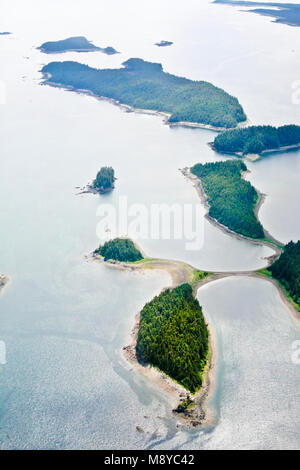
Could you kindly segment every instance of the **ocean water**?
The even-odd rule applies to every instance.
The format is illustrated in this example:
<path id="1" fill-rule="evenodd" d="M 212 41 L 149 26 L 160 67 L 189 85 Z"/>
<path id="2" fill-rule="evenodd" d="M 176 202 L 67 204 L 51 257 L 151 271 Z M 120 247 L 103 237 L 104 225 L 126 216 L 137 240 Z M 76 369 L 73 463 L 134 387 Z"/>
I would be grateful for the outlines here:
<path id="1" fill-rule="evenodd" d="M 0 193 L 0 270 L 13 279 L 0 298 L 0 340 L 6 342 L 7 364 L 0 366 L 0 448 L 211 448 L 299 448 L 299 367 L 290 360 L 293 341 L 300 338 L 299 322 L 294 320 L 274 287 L 266 281 L 242 276 L 217 281 L 200 289 L 198 297 L 213 331 L 217 347 L 216 387 L 209 405 L 216 418 L 214 428 L 190 432 L 177 428 L 170 398 L 134 371 L 122 358 L 121 350 L 128 342 L 135 315 L 145 303 L 171 282 L 168 274 L 158 271 L 142 274 L 119 271 L 91 261 L 87 256 L 99 243 L 96 231 L 99 220 L 97 211 L 105 202 L 116 206 L 119 196 L 127 196 L 129 203 L 200 204 L 192 183 L 184 178 L 179 169 L 196 163 L 225 159 L 207 147 L 215 133 L 206 130 L 181 128 L 171 129 L 158 117 L 125 112 L 108 102 L 40 85 L 42 65 L 52 60 L 76 60 L 97 67 L 118 67 L 131 56 L 161 62 L 167 71 L 195 79 L 208 80 L 237 96 L 253 124 L 299 122 L 300 105 L 292 103 L 292 85 L 299 77 L 299 45 L 297 28 L 272 24 L 267 18 L 245 14 L 234 8 L 191 0 L 183 7 L 182 2 L 152 2 L 147 7 L 140 2 L 102 1 L 2 1 L 0 29 L 14 34 L 0 38 L 1 86 L 5 91 L 0 110 L 1 124 Z M 283 241 L 300 239 L 300 224 L 298 215 L 300 151 L 265 158 L 249 165 L 251 182 L 268 196 L 259 214 L 263 224 L 275 237 Z M 138 240 L 148 256 L 183 260 L 206 270 L 243 271 L 261 268 L 273 250 L 228 236 L 205 220 L 203 206 L 203 245 L 196 251 L 187 251 L 184 242 L 176 240 Z M 122 54 L 107 56 L 101 53 L 45 55 L 34 49 L 43 42 L 72 36 L 83 35 L 100 47 L 113 46 Z M 78 189 L 92 180 L 100 166 L 113 165 L 118 178 L 114 192 L 101 198 L 90 194 L 78 195 Z M 172 47 L 158 48 L 152 44 L 162 39 L 175 41 Z M 144 433 L 136 432 L 136 425 L 143 427 Z"/>

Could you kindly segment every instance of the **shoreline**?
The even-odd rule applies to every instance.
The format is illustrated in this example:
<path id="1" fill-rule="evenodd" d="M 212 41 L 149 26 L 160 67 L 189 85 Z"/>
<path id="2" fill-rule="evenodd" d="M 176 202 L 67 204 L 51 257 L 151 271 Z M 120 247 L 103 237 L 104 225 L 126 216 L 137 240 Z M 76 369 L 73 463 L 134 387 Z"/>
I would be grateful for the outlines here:
<path id="1" fill-rule="evenodd" d="M 112 187 L 108 188 L 105 190 L 98 190 L 91 184 L 87 184 L 86 186 L 79 188 L 81 187 L 77 187 L 74 189 L 79 189 L 79 192 L 75 194 L 77 195 L 88 194 L 97 194 L 102 195 L 110 192 L 114 190 L 115 188 L 114 184 Z M 116 178 L 115 179 L 116 181 Z"/>
<path id="2" fill-rule="evenodd" d="M 214 143 L 215 142 L 208 142 L 208 146 L 215 152 L 220 154 L 231 155 L 235 156 L 239 158 L 244 158 L 248 160 L 253 162 L 258 160 L 265 155 L 275 153 L 283 153 L 291 151 L 300 149 L 300 143 L 287 146 L 283 146 L 276 149 L 268 149 L 264 150 L 258 154 L 244 154 L 241 152 L 220 151 L 215 148 Z"/>
<path id="3" fill-rule="evenodd" d="M 43 85 L 47 85 L 52 87 L 61 89 L 92 97 L 100 101 L 107 101 L 123 110 L 123 111 L 132 113 L 141 114 L 151 115 L 161 117 L 163 121 L 163 123 L 167 125 L 171 128 L 179 127 L 194 128 L 204 129 L 213 131 L 218 132 L 224 132 L 230 130 L 237 129 L 245 126 L 248 121 L 248 117 L 245 121 L 240 122 L 235 128 L 231 128 L 219 127 L 208 124 L 185 121 L 175 122 L 168 122 L 171 114 L 166 112 L 139 108 L 135 108 L 129 105 L 124 104 L 119 101 L 115 99 L 103 96 L 98 95 L 89 90 L 85 89 L 79 89 L 71 85 L 66 85 L 62 83 L 56 82 L 51 82 L 49 79 L 51 74 L 42 73 L 43 81 L 39 84 Z"/>
<path id="4" fill-rule="evenodd" d="M 273 284 L 276 288 L 279 294 L 281 299 L 292 315 L 299 323 L 300 321 L 300 312 L 296 309 L 287 296 L 285 292 L 279 283 L 275 278 L 271 277 L 259 272 L 254 272 L 249 276 L 252 277 L 257 277 L 265 280 L 268 281 Z"/>
<path id="5" fill-rule="evenodd" d="M 205 208 L 206 212 L 205 216 L 209 222 L 223 231 L 223 232 L 228 234 L 239 240 L 245 240 L 255 244 L 268 247 L 274 250 L 275 254 L 267 258 L 268 262 L 267 267 L 274 263 L 274 262 L 280 255 L 282 251 L 277 245 L 281 245 L 282 244 L 273 237 L 263 228 L 266 237 L 270 238 L 270 242 L 264 240 L 254 239 L 245 236 L 234 231 L 230 229 L 213 218 L 209 214 L 209 208 L 210 208 L 205 191 L 204 190 L 201 181 L 197 176 L 192 174 L 189 168 L 184 168 L 180 170 L 184 176 L 190 180 L 195 188 L 199 196 L 201 202 Z M 255 207 L 254 212 L 258 220 L 258 214 L 261 207 L 265 200 L 266 196 L 255 188 L 258 194 L 259 198 Z"/>
<path id="6" fill-rule="evenodd" d="M 36 49 L 45 54 L 51 55 L 62 54 L 69 52 L 83 53 L 94 52 L 100 52 L 102 51 L 98 48 L 97 47 L 93 48 L 86 48 L 88 49 L 83 48 L 79 49 L 80 48 L 70 49 L 63 49 L 55 51 L 48 51 L 48 50 L 43 48 L 40 46 L 41 47 L 36 47 Z"/>

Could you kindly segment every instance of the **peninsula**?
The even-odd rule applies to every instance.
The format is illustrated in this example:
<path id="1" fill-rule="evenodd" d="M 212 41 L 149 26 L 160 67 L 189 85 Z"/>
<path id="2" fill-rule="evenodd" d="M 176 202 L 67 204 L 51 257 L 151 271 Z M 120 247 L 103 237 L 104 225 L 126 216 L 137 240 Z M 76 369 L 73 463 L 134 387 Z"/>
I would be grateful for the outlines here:
<path id="1" fill-rule="evenodd" d="M 144 306 L 140 313 L 136 315 L 130 345 L 123 348 L 125 358 L 142 374 L 176 399 L 177 405 L 173 410 L 178 417 L 182 418 L 185 424 L 194 427 L 210 422 L 213 418 L 209 415 L 206 404 L 212 390 L 214 379 L 214 371 L 216 354 L 212 335 L 208 326 L 205 321 L 202 310 L 195 297 L 200 287 L 215 280 L 233 276 L 262 276 L 274 283 L 270 274 L 266 277 L 266 269 L 256 272 L 221 272 L 215 273 L 203 271 L 183 262 L 163 259 L 145 258 L 135 261 L 118 261 L 119 256 L 113 253 L 106 258 L 106 264 L 113 268 L 132 271 L 161 270 L 167 271 L 171 276 L 173 283 L 172 287 L 165 290 Z M 295 308 L 282 285 L 275 283 L 281 296 L 291 311 L 295 315 Z M 93 254 L 94 259 L 103 262 L 105 259 L 98 249 Z M 110 241 L 108 246 L 119 245 L 119 240 L 115 239 Z M 269 264 L 273 263 L 270 257 Z M 123 259 L 129 259 L 125 255 Z M 130 247 L 134 246 L 132 241 Z M 171 351 L 170 355 L 165 353 Z"/>
<path id="2" fill-rule="evenodd" d="M 52 62 L 42 68 L 45 84 L 62 87 L 76 91 L 110 99 L 119 104 L 126 105 L 133 109 L 164 113 L 169 124 L 191 124 L 222 130 L 236 127 L 247 119 L 245 114 L 237 99 L 224 91 L 207 82 L 201 81 L 195 81 L 169 74 L 164 72 L 161 64 L 148 62 L 141 59 L 132 58 L 123 63 L 123 69 L 97 69 L 75 62 L 68 61 L 64 62 Z"/>
<path id="3" fill-rule="evenodd" d="M 281 255 L 271 266 L 264 270 L 259 271 L 263 274 L 270 276 L 278 282 L 280 287 L 283 289 L 287 297 L 296 309 L 300 312 L 300 241 L 295 243 L 292 241 L 285 246 Z"/>
<path id="4" fill-rule="evenodd" d="M 242 177 L 242 172 L 246 172 L 247 168 L 243 161 L 236 160 L 228 160 L 230 161 L 194 165 L 190 170 L 192 174 L 199 178 L 209 206 L 209 216 L 231 230 L 246 237 L 257 239 L 264 239 L 264 230 L 255 213 L 255 207 L 258 201 L 259 197 L 254 187 Z"/>
<path id="5" fill-rule="evenodd" d="M 126 239 L 114 239 L 106 243 L 92 254 L 94 260 L 105 261 L 107 265 L 119 269 L 142 272 L 146 270 L 159 269 L 168 271 L 173 281 L 172 287 L 165 289 L 157 296 L 144 306 L 142 310 L 136 317 L 132 335 L 132 341 L 130 345 L 123 348 L 125 358 L 144 375 L 176 398 L 177 405 L 173 411 L 177 414 L 190 426 L 198 426 L 208 419 L 204 404 L 209 394 L 215 354 L 212 338 L 203 315 L 202 309 L 196 298 L 197 288 L 211 280 L 218 279 L 218 275 L 198 270 L 183 262 L 159 259 L 144 258 L 134 261 L 119 261 L 118 249 L 114 250 L 115 246 L 120 247 L 120 240 L 124 242 L 131 242 L 122 259 L 128 260 L 128 254 L 133 248 L 137 249 L 131 240 Z M 109 259 L 105 257 L 109 248 Z"/>
<path id="6" fill-rule="evenodd" d="M 93 44 L 84 37 L 82 36 L 78 36 L 76 37 L 72 37 L 62 40 L 45 42 L 38 48 L 41 52 L 49 54 L 69 52 L 86 52 L 99 51 L 104 53 L 110 55 L 118 53 L 113 47 L 108 47 L 104 48 L 98 47 Z"/>
<path id="7" fill-rule="evenodd" d="M 193 427 L 210 422 L 212 418 L 206 408 L 206 404 L 212 390 L 215 361 L 215 351 L 212 335 L 205 321 L 201 307 L 195 297 L 199 288 L 208 282 L 232 276 L 263 276 L 275 284 L 281 296 L 297 319 L 295 296 L 291 297 L 282 282 L 278 283 L 271 278 L 271 271 L 276 267 L 277 261 L 273 264 L 273 259 L 279 259 L 279 253 L 268 260 L 270 266 L 257 272 L 248 271 L 242 272 L 219 272 L 215 273 L 202 271 L 183 262 L 161 259 L 145 258 L 130 239 L 115 239 L 107 242 L 93 253 L 93 258 L 100 261 L 106 261 L 106 265 L 119 269 L 134 271 L 140 271 L 158 269 L 166 270 L 172 278 L 173 284 L 171 288 L 164 289 L 161 293 L 144 306 L 140 313 L 136 315 L 131 344 L 123 348 L 125 358 L 141 373 L 175 398 L 178 406 L 172 411 L 184 420 L 185 424 Z M 299 296 L 300 242 L 296 245 L 297 257 L 294 251 L 290 254 L 297 265 L 294 275 L 298 272 L 298 298 Z M 140 259 L 128 256 L 132 249 L 137 250 Z M 120 248 L 123 243 L 126 248 L 124 255 L 120 256 Z M 295 246 L 290 244 L 290 249 L 295 250 Z"/>
<path id="8" fill-rule="evenodd" d="M 300 126 L 296 125 L 285 125 L 277 128 L 269 125 L 263 126 L 251 126 L 241 129 L 235 129 L 224 132 L 218 135 L 211 144 L 212 148 L 218 152 L 234 154 L 240 157 L 252 154 L 258 154 L 262 155 L 267 153 L 276 152 L 280 152 L 300 148 Z"/>

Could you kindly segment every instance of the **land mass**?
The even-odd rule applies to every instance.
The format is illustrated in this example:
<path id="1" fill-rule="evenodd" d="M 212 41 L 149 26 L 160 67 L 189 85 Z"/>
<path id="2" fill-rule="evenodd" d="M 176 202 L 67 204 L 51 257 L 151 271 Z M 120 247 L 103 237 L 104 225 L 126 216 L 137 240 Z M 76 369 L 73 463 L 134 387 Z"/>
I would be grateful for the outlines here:
<path id="1" fill-rule="evenodd" d="M 172 289 L 167 289 L 144 306 L 140 315 L 140 322 L 136 350 L 138 360 L 143 364 L 149 364 L 160 369 L 190 392 L 195 393 L 201 388 L 208 355 L 208 331 L 199 302 L 194 298 L 192 287 L 187 283 Z"/>
<path id="2" fill-rule="evenodd" d="M 300 241 L 295 243 L 292 241 L 285 246 L 281 255 L 277 261 L 265 270 L 261 272 L 267 275 L 270 275 L 279 282 L 280 287 L 284 290 L 287 296 L 296 309 L 300 312 Z"/>
<path id="3" fill-rule="evenodd" d="M 234 6 L 251 7 L 247 12 L 255 13 L 260 15 L 269 17 L 274 18 L 274 22 L 284 24 L 291 26 L 300 26 L 300 5 L 291 3 L 280 3 L 258 2 L 245 1 L 225 0 L 215 0 L 214 3 L 225 4 Z M 254 7 L 261 7 L 259 8 L 252 8 Z M 266 8 L 260 8 L 262 7 L 268 7 Z"/>
<path id="4" fill-rule="evenodd" d="M 156 46 L 161 47 L 165 47 L 170 46 L 174 43 L 173 42 L 164 40 L 159 41 L 161 42 L 155 43 Z"/>
<path id="5" fill-rule="evenodd" d="M 100 51 L 106 54 L 110 55 L 118 53 L 113 47 L 108 47 L 104 48 L 98 47 L 93 44 L 84 37 L 82 36 L 78 36 L 76 37 L 71 37 L 63 40 L 44 42 L 40 47 L 36 48 L 40 50 L 44 53 L 50 54 L 57 53 L 62 53 L 70 51 L 77 52 L 85 52 Z"/>
<path id="6" fill-rule="evenodd" d="M 258 195 L 254 187 L 242 177 L 242 172 L 246 172 L 247 168 L 243 161 L 235 160 L 229 161 L 194 165 L 190 172 L 199 178 L 206 196 L 209 207 L 209 216 L 228 228 L 237 233 L 250 238 L 259 239 L 264 238 L 264 230 L 255 213 L 255 207 L 258 201 Z"/>
<path id="7" fill-rule="evenodd" d="M 135 262 L 139 261 L 143 259 L 143 255 L 130 239 L 124 238 L 116 238 L 111 240 L 107 241 L 94 252 L 95 255 L 99 255 L 103 257 L 104 261 L 108 261 L 131 262 Z"/>
<path id="8" fill-rule="evenodd" d="M 241 129 L 235 129 L 227 131 L 218 135 L 211 144 L 212 148 L 218 152 L 234 154 L 240 157 L 252 154 L 258 154 L 262 155 L 267 153 L 276 152 L 280 152 L 300 148 L 300 126 L 294 125 L 285 125 L 280 127 L 266 126 L 251 126 Z"/>
<path id="9" fill-rule="evenodd" d="M 209 351 L 206 366 L 202 371 L 202 385 L 198 391 L 191 396 L 190 391 L 179 383 L 173 380 L 159 368 L 151 366 L 149 362 L 145 363 L 137 354 L 136 346 L 137 346 L 141 320 L 141 313 L 136 315 L 130 345 L 123 348 L 124 358 L 142 374 L 172 396 L 177 404 L 173 411 L 179 417 L 189 426 L 195 427 L 207 423 L 211 423 L 214 417 L 210 415 L 206 406 L 214 385 L 214 370 L 216 358 L 216 352 L 212 334 L 208 326 Z M 257 272 L 248 271 L 242 272 L 218 272 L 214 273 L 199 270 L 184 262 L 160 259 L 145 258 L 136 262 L 129 262 L 107 261 L 106 265 L 117 269 L 135 271 L 155 270 L 157 269 L 167 271 L 173 280 L 172 290 L 178 286 L 189 285 L 196 297 L 199 288 L 208 283 L 220 279 L 232 276 L 247 276 L 262 277 L 272 282 L 278 290 L 283 300 L 294 316 L 299 320 L 295 307 L 287 297 L 287 293 L 282 286 L 265 275 L 264 270 Z M 147 314 L 146 329 L 152 325 L 152 321 L 148 322 L 149 316 L 155 320 L 156 316 L 160 317 L 163 307 L 167 307 L 167 302 L 160 302 L 161 298 L 157 296 L 158 302 L 150 302 L 150 311 L 146 310 Z M 100 261 L 104 261 L 102 257 L 94 251 L 93 258 Z M 179 332 L 176 330 L 174 340 Z M 148 338 L 146 343 L 149 348 Z M 154 328 L 157 325 L 154 320 Z"/>
<path id="10" fill-rule="evenodd" d="M 52 62 L 42 68 L 45 84 L 67 88 L 79 92 L 84 92 L 99 97 L 104 97 L 112 100 L 118 104 L 126 105 L 134 109 L 146 110 L 164 113 L 167 118 L 167 122 L 172 125 L 187 124 L 211 127 L 220 130 L 236 127 L 247 119 L 245 114 L 237 99 L 224 91 L 207 82 L 201 81 L 194 81 L 164 72 L 161 64 L 148 62 L 141 59 L 132 58 L 123 63 L 123 69 L 97 69 L 75 62 Z"/>

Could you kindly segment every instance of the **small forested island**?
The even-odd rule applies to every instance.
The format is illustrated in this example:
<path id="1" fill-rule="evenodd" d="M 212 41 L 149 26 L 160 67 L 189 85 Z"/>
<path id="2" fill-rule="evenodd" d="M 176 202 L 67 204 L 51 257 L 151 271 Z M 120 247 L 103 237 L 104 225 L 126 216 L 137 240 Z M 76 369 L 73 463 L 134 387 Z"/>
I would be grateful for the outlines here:
<path id="1" fill-rule="evenodd" d="M 207 199 L 209 207 L 209 216 L 221 224 L 233 231 L 244 236 L 256 239 L 260 239 L 264 238 L 264 230 L 255 213 L 255 208 L 259 197 L 254 187 L 242 177 L 242 173 L 248 170 L 243 161 L 237 160 L 228 160 L 230 161 L 194 165 L 191 169 L 191 173 L 197 176 L 201 181 L 202 187 Z"/>
<path id="2" fill-rule="evenodd" d="M 70 51 L 77 52 L 85 52 L 100 51 L 106 54 L 110 55 L 118 53 L 113 47 L 109 47 L 103 48 L 98 47 L 93 44 L 84 37 L 82 36 L 75 37 L 71 37 L 63 40 L 44 42 L 41 46 L 37 48 L 43 52 L 48 54 L 55 53 L 62 53 Z"/>
<path id="3" fill-rule="evenodd" d="M 201 386 L 203 381 L 203 373 L 207 363 L 209 351 L 209 334 L 202 310 L 198 302 L 194 297 L 190 284 L 183 284 L 171 290 L 167 289 L 144 306 L 141 313 L 136 349 L 138 359 L 144 363 L 148 363 L 164 372 L 194 394 Z"/>
<path id="4" fill-rule="evenodd" d="M 114 183 L 116 179 L 115 177 L 114 170 L 112 167 L 108 167 L 106 166 L 101 168 L 92 184 L 91 189 L 101 194 L 111 191 L 114 187 Z"/>
<path id="5" fill-rule="evenodd" d="M 234 6 L 251 7 L 246 11 L 268 17 L 275 18 L 274 22 L 284 24 L 291 26 L 300 26 L 300 5 L 291 3 L 283 3 L 263 2 L 231 0 L 215 0 L 214 3 L 226 4 Z M 258 7 L 260 8 L 253 8 Z M 261 8 L 266 7 L 268 8 Z"/>
<path id="6" fill-rule="evenodd" d="M 99 255 L 103 257 L 105 261 L 111 260 L 115 261 L 124 262 L 134 262 L 142 260 L 143 256 L 141 252 L 136 248 L 134 244 L 130 239 L 122 238 L 116 238 L 106 242 L 96 250 L 95 250 L 94 254 Z"/>
<path id="7" fill-rule="evenodd" d="M 161 40 L 161 41 L 154 44 L 159 47 L 165 47 L 170 46 L 174 43 L 173 42 L 164 40 Z"/>
<path id="8" fill-rule="evenodd" d="M 241 129 L 230 130 L 220 134 L 214 139 L 212 146 L 216 151 L 226 153 L 233 153 L 242 156 L 249 154 L 263 154 L 269 152 L 283 151 L 289 149 L 300 147 L 300 126 L 296 125 L 285 125 L 277 128 L 269 125 L 263 126 L 252 126 Z"/>
<path id="9" fill-rule="evenodd" d="M 283 286 L 294 303 L 296 308 L 300 311 L 300 241 L 295 243 L 291 241 L 291 242 L 286 245 L 280 257 L 274 264 L 266 269 L 271 273 L 273 278 L 277 279 L 280 283 Z"/>
<path id="10" fill-rule="evenodd" d="M 195 81 L 169 74 L 164 72 L 161 64 L 148 62 L 141 59 L 132 58 L 123 63 L 123 69 L 97 69 L 75 62 L 68 61 L 64 62 L 53 62 L 43 67 L 41 71 L 45 78 L 44 83 L 55 86 L 59 86 L 111 99 L 120 104 L 127 105 L 136 109 L 150 110 L 169 114 L 168 123 L 195 123 L 220 129 L 233 128 L 247 119 L 245 114 L 237 99 L 224 91 L 207 82 L 201 81 Z"/>

